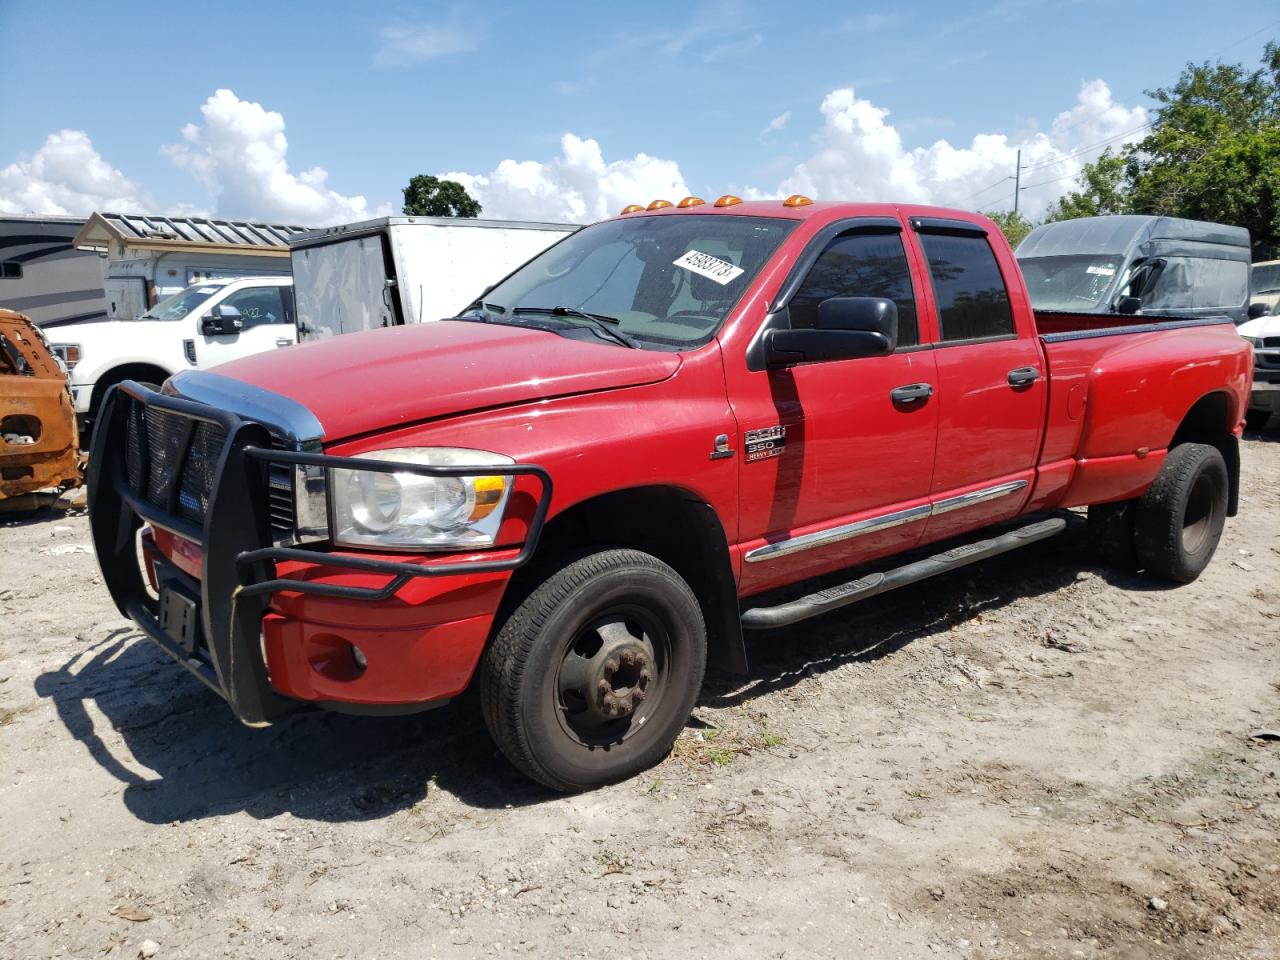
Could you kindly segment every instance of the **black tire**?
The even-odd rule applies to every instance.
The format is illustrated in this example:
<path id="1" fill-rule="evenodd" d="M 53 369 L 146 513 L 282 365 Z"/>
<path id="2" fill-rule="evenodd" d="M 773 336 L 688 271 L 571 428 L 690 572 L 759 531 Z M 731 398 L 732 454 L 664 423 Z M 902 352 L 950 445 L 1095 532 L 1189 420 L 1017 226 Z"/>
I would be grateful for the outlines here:
<path id="1" fill-rule="evenodd" d="M 1090 550 L 1097 559 L 1105 565 L 1131 571 L 1137 569 L 1138 563 L 1135 523 L 1137 500 L 1130 500 L 1121 502 L 1089 505 L 1087 516 L 1087 531 Z"/>
<path id="2" fill-rule="evenodd" d="M 1225 523 L 1229 484 L 1227 467 L 1221 454 L 1214 446 L 1188 443 L 1175 447 L 1170 453 L 1155 480 L 1138 502 L 1136 518 L 1137 546 L 1140 561 L 1147 571 L 1176 583 L 1189 583 L 1198 577 L 1214 554 Z"/>
<path id="3" fill-rule="evenodd" d="M 1245 419 L 1247 428 L 1251 430 L 1261 431 L 1271 419 L 1272 411 L 1268 409 L 1247 409 Z"/>
<path id="4" fill-rule="evenodd" d="M 479 679 L 482 713 L 493 739 L 512 764 L 529 777 L 553 789 L 566 792 L 582 791 L 626 779 L 658 763 L 668 752 L 688 718 L 701 688 L 706 659 L 706 634 L 701 609 L 688 584 L 668 565 L 648 554 L 630 549 L 608 549 L 566 563 L 536 586 L 507 618 L 482 660 Z"/>

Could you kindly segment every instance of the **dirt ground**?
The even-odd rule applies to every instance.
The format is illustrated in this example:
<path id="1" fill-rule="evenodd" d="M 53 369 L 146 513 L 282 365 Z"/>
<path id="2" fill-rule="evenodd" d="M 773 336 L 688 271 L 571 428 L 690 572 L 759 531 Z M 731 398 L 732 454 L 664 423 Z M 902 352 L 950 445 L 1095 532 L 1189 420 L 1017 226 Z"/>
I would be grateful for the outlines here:
<path id="1" fill-rule="evenodd" d="M 0 524 L 0 957 L 456 957 L 512 955 L 608 957 L 1127 958 L 1280 957 L 1280 743 L 1249 735 L 1280 721 L 1280 431 L 1245 442 L 1243 501 L 1208 572 L 1177 590 L 1094 566 L 1078 518 L 1057 539 L 812 622 L 751 638 L 752 673 L 745 681 L 713 676 L 673 754 L 649 775 L 581 797 L 553 796 L 514 775 L 490 745 L 471 702 L 410 718 L 373 720 L 312 712 L 260 732 L 239 726 L 221 702 L 117 617 L 97 574 L 85 517 L 70 511 Z"/>

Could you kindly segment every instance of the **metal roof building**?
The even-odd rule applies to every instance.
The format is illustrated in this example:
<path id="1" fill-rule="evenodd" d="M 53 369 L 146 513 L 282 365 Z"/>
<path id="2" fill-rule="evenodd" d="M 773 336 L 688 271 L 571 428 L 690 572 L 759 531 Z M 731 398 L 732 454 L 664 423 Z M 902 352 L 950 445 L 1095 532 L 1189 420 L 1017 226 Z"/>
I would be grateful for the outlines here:
<path id="1" fill-rule="evenodd" d="M 124 320 L 141 315 L 164 298 L 194 284 L 215 278 L 287 275 L 291 273 L 289 240 L 310 231 L 303 226 L 208 218 L 93 212 L 72 240 L 75 248 L 97 252 L 104 257 L 103 280 L 107 317 Z"/>
<path id="2" fill-rule="evenodd" d="M 202 250 L 211 252 L 289 257 L 288 243 L 290 239 L 307 232 L 311 229 L 301 226 L 193 217 L 178 217 L 94 212 L 74 238 L 76 248 L 93 250 L 124 258 L 127 250 Z"/>

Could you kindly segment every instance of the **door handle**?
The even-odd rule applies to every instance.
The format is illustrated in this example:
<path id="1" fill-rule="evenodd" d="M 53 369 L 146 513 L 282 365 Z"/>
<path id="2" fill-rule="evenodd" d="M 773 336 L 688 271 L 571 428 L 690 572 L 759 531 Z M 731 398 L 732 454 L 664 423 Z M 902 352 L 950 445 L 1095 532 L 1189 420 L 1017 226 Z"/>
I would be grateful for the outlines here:
<path id="1" fill-rule="evenodd" d="M 924 400 L 931 396 L 933 391 L 932 385 L 927 383 L 917 383 L 897 387 L 890 392 L 891 401 L 897 404 L 906 404 Z"/>
<path id="2" fill-rule="evenodd" d="M 288 338 L 277 338 L 275 342 L 277 347 L 285 347 L 293 345 L 294 341 Z"/>
<path id="3" fill-rule="evenodd" d="M 1016 388 L 1030 385 L 1037 381 L 1040 377 L 1040 372 L 1035 366 L 1027 366 L 1025 367 L 1016 368 L 1008 372 L 1007 378 L 1009 385 Z"/>

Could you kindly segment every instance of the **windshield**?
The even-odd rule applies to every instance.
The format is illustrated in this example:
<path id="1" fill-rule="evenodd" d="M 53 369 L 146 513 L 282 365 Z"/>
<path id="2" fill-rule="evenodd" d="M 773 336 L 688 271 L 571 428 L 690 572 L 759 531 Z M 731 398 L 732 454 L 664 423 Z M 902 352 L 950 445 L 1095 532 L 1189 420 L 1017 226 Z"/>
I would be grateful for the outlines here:
<path id="1" fill-rule="evenodd" d="M 138 319 L 159 320 L 178 320 L 186 316 L 215 294 L 221 290 L 221 286 L 197 285 L 185 289 L 161 301 Z"/>
<path id="2" fill-rule="evenodd" d="M 1081 311 L 1097 306 L 1105 295 L 1121 263 L 1121 258 L 1095 255 L 1065 255 L 1035 258 L 1020 259 L 1019 263 L 1027 285 L 1033 309 L 1051 311 Z"/>
<path id="3" fill-rule="evenodd" d="M 795 221 L 743 216 L 694 214 L 612 220 L 581 230 L 549 249 L 483 296 L 482 317 L 493 322 L 528 323 L 569 335 L 613 339 L 583 312 L 596 315 L 624 337 L 613 341 L 656 349 L 683 349 L 709 341 L 756 274 L 795 225 Z"/>
<path id="4" fill-rule="evenodd" d="M 1280 263 L 1262 265 L 1255 265 L 1251 272 L 1252 294 L 1271 294 L 1280 292 Z"/>

